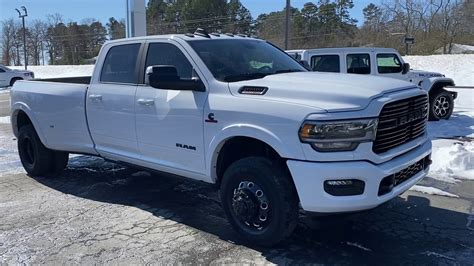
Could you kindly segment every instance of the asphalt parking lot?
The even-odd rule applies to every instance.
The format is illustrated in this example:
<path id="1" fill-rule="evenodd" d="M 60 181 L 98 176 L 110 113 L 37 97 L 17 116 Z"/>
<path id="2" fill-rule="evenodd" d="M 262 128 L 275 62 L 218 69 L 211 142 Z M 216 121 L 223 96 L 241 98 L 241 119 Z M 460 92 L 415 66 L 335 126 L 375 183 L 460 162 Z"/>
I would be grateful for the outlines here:
<path id="1" fill-rule="evenodd" d="M 16 152 L 16 143 L 9 124 L 4 122 L 0 126 L 0 264 L 126 264 L 167 263 L 205 264 L 240 263 L 253 264 L 268 263 L 285 264 L 289 263 L 346 264 L 474 265 L 474 181 L 465 181 L 453 184 L 443 183 L 427 178 L 422 183 L 456 194 L 459 198 L 430 195 L 409 191 L 390 202 L 373 210 L 349 216 L 309 218 L 304 216 L 295 232 L 288 240 L 273 248 L 260 248 L 241 242 L 226 220 L 220 207 L 215 190 L 212 186 L 166 175 L 146 172 L 110 163 L 97 158 L 82 156 L 72 156 L 67 170 L 61 176 L 52 179 L 27 176 L 21 169 L 18 158 L 12 157 Z M 0 117 L 9 116 L 9 95 L 4 93 L 0 95 Z"/>

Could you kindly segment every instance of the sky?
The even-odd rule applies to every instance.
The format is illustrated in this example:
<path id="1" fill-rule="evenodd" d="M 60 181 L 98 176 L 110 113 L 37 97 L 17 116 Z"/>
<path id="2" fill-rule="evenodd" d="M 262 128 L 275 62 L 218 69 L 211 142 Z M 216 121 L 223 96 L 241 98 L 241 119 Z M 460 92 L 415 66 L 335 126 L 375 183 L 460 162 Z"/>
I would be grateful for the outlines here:
<path id="1" fill-rule="evenodd" d="M 94 18 L 105 24 L 109 17 L 121 18 L 125 18 L 126 3 L 125 0 L 0 0 L 0 21 L 10 18 L 19 18 L 14 8 L 26 7 L 28 11 L 27 23 L 35 19 L 45 19 L 48 14 L 58 13 L 63 15 L 65 22 L 72 21 L 76 21 L 80 22 L 85 19 Z M 282 10 L 287 2 L 284 0 L 240 0 L 251 12 L 255 19 L 259 14 Z M 363 20 L 362 9 L 371 2 L 378 4 L 382 0 L 354 0 L 354 7 L 351 12 L 352 17 L 356 18 L 360 24 Z M 309 0 L 291 0 L 291 6 L 299 8 L 303 7 L 304 3 L 311 1 Z M 312 1 L 317 3 L 317 0 Z"/>

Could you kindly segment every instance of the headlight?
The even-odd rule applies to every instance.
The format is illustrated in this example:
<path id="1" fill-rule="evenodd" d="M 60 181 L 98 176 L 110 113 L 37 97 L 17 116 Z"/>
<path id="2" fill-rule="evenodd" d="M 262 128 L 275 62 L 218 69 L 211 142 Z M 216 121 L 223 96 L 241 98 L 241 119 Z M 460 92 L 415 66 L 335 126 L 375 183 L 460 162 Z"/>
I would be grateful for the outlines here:
<path id="1" fill-rule="evenodd" d="M 371 118 L 369 119 L 346 120 L 332 121 L 305 121 L 299 131 L 300 140 L 306 143 L 310 143 L 315 150 L 324 152 L 331 151 L 350 151 L 356 149 L 359 143 L 372 141 L 375 140 L 377 126 L 378 122 L 378 118 Z"/>

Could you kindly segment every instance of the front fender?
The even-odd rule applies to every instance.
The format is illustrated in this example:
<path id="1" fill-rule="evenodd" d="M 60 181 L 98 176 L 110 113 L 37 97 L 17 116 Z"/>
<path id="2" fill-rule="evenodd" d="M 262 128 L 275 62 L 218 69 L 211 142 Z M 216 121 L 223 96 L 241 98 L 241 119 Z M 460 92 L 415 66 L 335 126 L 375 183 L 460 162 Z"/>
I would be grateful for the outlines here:
<path id="1" fill-rule="evenodd" d="M 442 87 L 449 86 L 454 86 L 454 82 L 453 79 L 444 77 L 433 77 L 422 80 L 421 88 L 429 93 L 432 89 L 438 87 L 438 85 L 442 85 Z"/>
<path id="2" fill-rule="evenodd" d="M 15 136 L 18 137 L 18 133 L 19 133 L 17 128 L 18 122 L 18 115 L 20 111 L 23 111 L 28 117 L 32 123 L 42 143 L 47 147 L 48 147 L 47 141 L 41 129 L 40 124 L 37 119 L 35 115 L 35 114 L 26 103 L 22 102 L 15 102 L 11 107 L 12 112 L 11 113 L 11 117 L 12 129 Z"/>
<path id="3" fill-rule="evenodd" d="M 304 154 L 300 144 L 295 147 L 294 145 L 285 145 L 285 142 L 275 134 L 266 128 L 260 126 L 249 124 L 233 124 L 225 127 L 216 134 L 211 140 L 208 146 L 208 151 L 206 161 L 210 163 L 210 167 L 206 168 L 209 170 L 209 174 L 215 181 L 215 171 L 212 173 L 217 161 L 219 151 L 227 140 L 233 137 L 247 137 L 257 139 L 265 143 L 271 147 L 283 158 L 304 159 Z"/>

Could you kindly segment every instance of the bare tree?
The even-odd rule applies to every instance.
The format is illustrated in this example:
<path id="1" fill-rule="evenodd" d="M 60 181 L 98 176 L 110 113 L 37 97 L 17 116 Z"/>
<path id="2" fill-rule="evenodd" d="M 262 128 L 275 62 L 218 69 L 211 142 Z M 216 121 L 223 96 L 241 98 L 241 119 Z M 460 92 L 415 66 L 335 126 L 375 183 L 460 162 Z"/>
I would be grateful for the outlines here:
<path id="1" fill-rule="evenodd" d="M 43 42 L 45 38 L 44 33 L 45 35 L 46 24 L 42 21 L 38 20 L 34 20 L 29 29 L 29 37 L 28 48 L 30 56 L 33 60 L 33 62 L 32 63 L 36 65 L 40 65 L 40 60 L 42 53 L 43 46 Z"/>
<path id="2" fill-rule="evenodd" d="M 444 54 L 452 52 L 453 43 L 456 36 L 457 36 L 459 27 L 460 27 L 462 16 L 460 8 L 462 7 L 459 1 L 445 0 L 445 2 L 441 9 L 441 17 L 440 21 L 441 27 L 443 34 L 443 52 Z"/>
<path id="3" fill-rule="evenodd" d="M 14 35 L 12 45 L 13 43 L 13 52 L 14 56 L 13 59 L 14 65 L 21 65 L 21 52 L 23 47 L 22 36 L 22 27 L 19 22 L 13 24 Z"/>
<path id="4" fill-rule="evenodd" d="M 14 48 L 15 28 L 15 24 L 13 19 L 9 19 L 2 22 L 2 40 L 1 44 L 2 48 L 2 63 L 5 65 L 15 64 L 13 61 L 15 56 L 13 46 Z"/>

